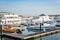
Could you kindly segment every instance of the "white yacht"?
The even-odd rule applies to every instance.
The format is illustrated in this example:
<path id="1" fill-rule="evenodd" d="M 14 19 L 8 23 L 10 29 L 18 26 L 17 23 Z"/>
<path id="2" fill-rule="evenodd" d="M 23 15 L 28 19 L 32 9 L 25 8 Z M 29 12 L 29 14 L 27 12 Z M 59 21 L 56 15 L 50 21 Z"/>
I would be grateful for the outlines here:
<path id="1" fill-rule="evenodd" d="M 36 25 L 32 26 L 26 28 L 29 29 L 40 29 L 40 23 L 42 23 L 41 26 L 41 28 L 51 28 L 55 27 L 57 23 L 56 22 L 53 18 L 52 20 L 49 16 L 44 16 L 38 20 L 42 19 L 39 24 L 38 26 L 34 26 Z"/>
<path id="2" fill-rule="evenodd" d="M 56 26 L 56 21 L 47 21 L 42 24 L 44 25 L 41 25 L 41 28 L 51 28 Z M 40 29 L 40 25 L 33 25 L 35 26 L 26 27 L 29 29 Z"/>

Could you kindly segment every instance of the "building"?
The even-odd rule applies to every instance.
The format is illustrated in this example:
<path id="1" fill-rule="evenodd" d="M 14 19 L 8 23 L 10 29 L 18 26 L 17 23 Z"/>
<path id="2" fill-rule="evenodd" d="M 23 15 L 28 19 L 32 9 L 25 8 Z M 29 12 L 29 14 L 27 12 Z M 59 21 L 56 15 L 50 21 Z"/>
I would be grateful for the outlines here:
<path id="1" fill-rule="evenodd" d="M 54 17 L 55 20 L 59 22 L 60 22 L 60 15 L 49 15 L 50 17 Z"/>
<path id="2" fill-rule="evenodd" d="M 21 19 L 23 18 L 19 17 L 20 16 L 13 13 L 7 12 L 0 12 L 0 24 L 2 25 L 6 25 L 4 26 L 8 25 L 13 26 L 17 26 L 21 23 Z"/>
<path id="3" fill-rule="evenodd" d="M 32 23 L 32 21 L 33 17 L 23 17 L 21 23 L 24 24 L 28 24 Z"/>

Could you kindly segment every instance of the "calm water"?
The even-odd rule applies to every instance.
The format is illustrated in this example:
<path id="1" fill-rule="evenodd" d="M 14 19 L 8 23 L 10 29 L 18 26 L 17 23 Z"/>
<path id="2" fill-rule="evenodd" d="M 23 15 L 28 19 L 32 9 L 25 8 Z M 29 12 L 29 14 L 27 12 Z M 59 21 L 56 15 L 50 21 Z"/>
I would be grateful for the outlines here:
<path id="1" fill-rule="evenodd" d="M 28 39 L 31 40 L 60 40 L 60 33 L 59 33 L 52 35 L 39 38 L 33 39 Z M 19 27 L 25 29 L 25 30 L 22 34 L 22 35 L 26 35 L 36 33 L 37 31 L 38 30 L 34 31 L 31 31 L 26 29 L 26 27 Z M 2 40 L 17 40 L 13 38 L 9 38 L 3 37 Z M 0 39 L 1 40 L 1 36 Z"/>
<path id="2" fill-rule="evenodd" d="M 1 36 L 0 39 L 1 40 Z"/>
<path id="3" fill-rule="evenodd" d="M 37 40 L 60 40 L 60 33 L 56 33 L 58 34 L 55 34 L 48 36 L 40 38 L 34 39 Z"/>

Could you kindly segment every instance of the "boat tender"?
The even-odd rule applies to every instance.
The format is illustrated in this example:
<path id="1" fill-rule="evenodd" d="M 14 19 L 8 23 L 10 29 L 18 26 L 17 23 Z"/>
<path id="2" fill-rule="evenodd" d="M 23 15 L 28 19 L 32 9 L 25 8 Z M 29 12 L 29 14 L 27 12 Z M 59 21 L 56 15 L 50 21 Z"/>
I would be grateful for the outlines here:
<path id="1" fill-rule="evenodd" d="M 7 27 L 3 27 L 2 30 L 3 32 L 12 33 L 21 33 L 25 30 L 23 29 L 19 29 L 15 27 L 10 27 L 12 28 Z"/>

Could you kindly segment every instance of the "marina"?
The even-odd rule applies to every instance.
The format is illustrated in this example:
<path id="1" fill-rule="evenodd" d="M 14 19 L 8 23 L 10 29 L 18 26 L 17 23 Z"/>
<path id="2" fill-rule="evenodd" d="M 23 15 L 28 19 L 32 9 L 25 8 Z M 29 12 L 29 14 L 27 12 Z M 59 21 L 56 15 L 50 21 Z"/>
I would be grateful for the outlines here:
<path id="1" fill-rule="evenodd" d="M 12 38 L 15 40 L 18 40 L 16 39 L 21 40 L 27 40 L 32 39 L 39 38 L 51 35 L 55 34 L 60 33 L 60 27 L 56 26 L 59 25 L 60 25 L 60 24 L 58 24 L 57 20 L 54 19 L 54 17 L 51 17 L 47 15 L 41 15 L 37 18 L 31 17 L 25 17 L 23 18 L 18 15 L 12 14 L 7 14 L 9 13 L 5 14 L 7 13 L 4 14 L 6 15 L 0 14 L 3 15 L 1 19 L 0 18 L 1 22 L 0 28 L 1 26 L 2 30 L 0 30 L 2 33 L 1 32 L 0 36 L 2 36 L 2 38 Z M 4 16 L 4 17 L 3 18 L 3 16 Z M 14 20 L 13 21 L 13 19 L 14 19 Z M 14 24 L 15 24 L 15 25 L 14 26 Z M 17 24 L 18 24 L 18 25 L 17 26 Z M 7 39 L 7 40 L 8 40 L 9 39 Z"/>
<path id="2" fill-rule="evenodd" d="M 60 40 L 60 0 L 0 0 L 0 40 Z"/>
<path id="3" fill-rule="evenodd" d="M 0 40 L 60 40 L 60 0 L 0 0 Z"/>

